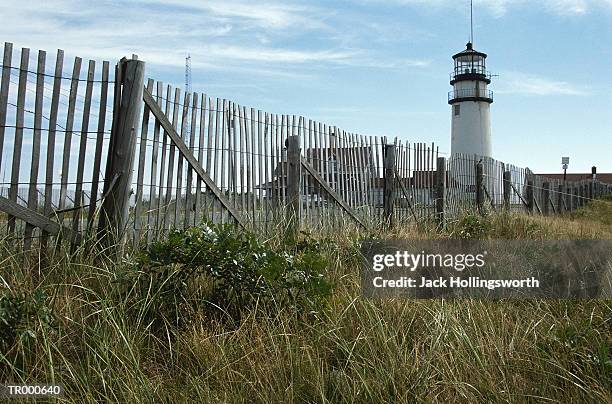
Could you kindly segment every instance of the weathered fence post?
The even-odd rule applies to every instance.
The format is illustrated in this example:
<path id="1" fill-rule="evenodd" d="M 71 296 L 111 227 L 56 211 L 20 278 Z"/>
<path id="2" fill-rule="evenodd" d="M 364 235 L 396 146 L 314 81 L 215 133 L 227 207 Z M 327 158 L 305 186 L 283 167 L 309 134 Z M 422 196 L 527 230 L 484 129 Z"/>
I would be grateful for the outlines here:
<path id="1" fill-rule="evenodd" d="M 480 161 L 475 165 L 476 173 L 476 203 L 478 212 L 482 214 L 484 213 L 484 169 L 482 161 Z"/>
<path id="2" fill-rule="evenodd" d="M 395 194 L 395 170 L 396 148 L 395 144 L 385 144 L 384 167 L 384 191 L 383 195 L 384 213 L 384 221 L 389 228 L 393 227 Z"/>
<path id="3" fill-rule="evenodd" d="M 563 185 L 561 184 L 558 185 L 557 196 L 557 213 L 559 214 L 563 212 L 564 210 L 563 203 L 564 205 L 563 190 Z"/>
<path id="4" fill-rule="evenodd" d="M 504 171 L 503 176 L 503 203 L 505 211 L 510 209 L 511 184 L 511 171 Z"/>
<path id="5" fill-rule="evenodd" d="M 436 219 L 439 230 L 440 229 L 444 228 L 445 218 L 444 212 L 445 208 L 445 202 L 446 180 L 446 158 L 442 157 L 438 157 L 437 161 L 436 184 Z"/>
<path id="6" fill-rule="evenodd" d="M 567 184 L 565 188 L 566 196 L 566 201 L 567 209 L 570 213 L 573 209 L 573 205 L 572 188 L 568 185 Z"/>
<path id="7" fill-rule="evenodd" d="M 543 199 L 542 204 L 542 214 L 546 216 L 548 216 L 550 211 L 550 192 L 551 188 L 549 182 L 544 182 L 542 186 L 543 187 L 542 198 Z"/>
<path id="8" fill-rule="evenodd" d="M 288 164 L 287 173 L 287 207 L 288 229 L 291 236 L 296 237 L 299 233 L 301 222 L 301 160 L 300 137 L 295 135 L 287 137 L 287 160 Z"/>
<path id="9" fill-rule="evenodd" d="M 579 188 L 576 184 L 573 189 L 573 203 L 572 203 L 574 210 L 578 209 L 580 200 L 579 195 Z"/>
<path id="10" fill-rule="evenodd" d="M 533 181 L 534 180 L 530 179 L 528 181 L 527 179 L 526 194 L 527 206 L 527 210 L 529 214 L 533 214 L 534 213 L 535 203 Z"/>
<path id="11" fill-rule="evenodd" d="M 99 232 L 106 245 L 122 244 L 128 221 L 130 191 L 136 147 L 136 134 L 142 110 L 145 63 L 134 58 L 130 60 L 123 58 L 117 65 L 116 70 L 113 119 L 112 128 L 110 137 L 103 194 L 106 195 L 101 207 Z"/>

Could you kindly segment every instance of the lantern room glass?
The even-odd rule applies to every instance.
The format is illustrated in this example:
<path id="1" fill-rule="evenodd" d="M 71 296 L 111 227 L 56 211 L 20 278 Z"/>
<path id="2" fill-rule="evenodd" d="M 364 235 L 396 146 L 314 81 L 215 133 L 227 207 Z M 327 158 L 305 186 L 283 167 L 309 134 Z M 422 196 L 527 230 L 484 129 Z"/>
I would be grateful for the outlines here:
<path id="1" fill-rule="evenodd" d="M 455 60 L 455 75 L 468 74 L 486 74 L 486 68 L 485 57 L 475 54 L 468 54 L 457 57 Z"/>

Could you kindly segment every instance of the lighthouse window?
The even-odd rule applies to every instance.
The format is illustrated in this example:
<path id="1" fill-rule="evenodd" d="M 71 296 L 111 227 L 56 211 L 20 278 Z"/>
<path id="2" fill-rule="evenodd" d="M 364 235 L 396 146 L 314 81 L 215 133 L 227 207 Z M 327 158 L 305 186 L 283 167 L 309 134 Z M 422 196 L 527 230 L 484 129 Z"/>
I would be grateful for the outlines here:
<path id="1" fill-rule="evenodd" d="M 455 105 L 453 106 L 454 112 L 454 116 L 459 116 L 460 114 L 460 105 Z"/>

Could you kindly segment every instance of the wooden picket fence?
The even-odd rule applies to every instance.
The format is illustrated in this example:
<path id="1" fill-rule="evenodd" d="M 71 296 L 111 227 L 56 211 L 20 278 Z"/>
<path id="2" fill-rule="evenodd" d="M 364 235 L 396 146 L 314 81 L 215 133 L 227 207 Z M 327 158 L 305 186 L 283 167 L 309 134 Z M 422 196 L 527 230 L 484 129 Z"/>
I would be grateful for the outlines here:
<path id="1" fill-rule="evenodd" d="M 29 48 L 23 48 L 16 59 L 12 44 L 5 42 L 0 91 L 0 171 L 4 179 L 0 192 L 0 210 L 7 214 L 1 222 L 7 238 L 29 250 L 37 240 L 42 248 L 50 240 L 66 240 L 75 245 L 92 240 L 113 244 L 127 239 L 139 247 L 165 236 L 172 229 L 189 227 L 205 220 L 216 223 L 230 222 L 259 233 L 294 232 L 304 228 L 335 228 L 348 222 L 363 228 L 436 220 L 441 226 L 467 209 L 518 209 L 546 214 L 570 211 L 590 200 L 612 191 L 611 185 L 592 181 L 564 184 L 533 175 L 530 171 L 488 158 L 463 155 L 445 156 L 434 144 L 412 143 L 376 136 L 363 136 L 299 116 L 269 113 L 201 93 L 187 93 L 149 78 L 145 84 L 145 63 L 135 58 L 119 60 L 112 72 L 109 62 L 88 61 L 86 70 L 78 56 L 66 70 L 63 51 L 59 50 L 50 64 L 45 51 L 38 51 L 34 69 Z"/>

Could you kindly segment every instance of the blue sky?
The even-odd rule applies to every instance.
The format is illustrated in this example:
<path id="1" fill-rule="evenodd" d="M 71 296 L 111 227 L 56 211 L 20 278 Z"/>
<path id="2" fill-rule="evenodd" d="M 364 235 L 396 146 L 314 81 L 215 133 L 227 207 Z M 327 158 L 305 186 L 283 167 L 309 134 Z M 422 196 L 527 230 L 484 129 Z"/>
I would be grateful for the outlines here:
<path id="1" fill-rule="evenodd" d="M 264 1 L 222 0 L 96 1 L 49 0 L 44 2 L 0 1 L 0 38 L 21 47 L 46 50 L 65 49 L 67 57 L 79 56 L 114 62 L 122 56 L 134 53 L 147 62 L 147 76 L 180 86 L 184 80 L 184 58 L 188 52 L 192 57 L 194 90 L 274 113 L 297 114 L 362 134 L 394 136 L 411 141 L 436 142 L 442 151 L 450 151 L 450 108 L 447 103 L 448 75 L 452 68 L 451 55 L 463 49 L 469 37 L 469 1 L 461 0 Z M 489 54 L 488 69 L 500 76 L 494 80 L 495 102 L 492 107 L 494 158 L 538 171 L 560 171 L 561 156 L 571 156 L 570 171 L 588 172 L 593 164 L 601 171 L 612 172 L 612 0 L 475 0 L 475 48 Z"/>

